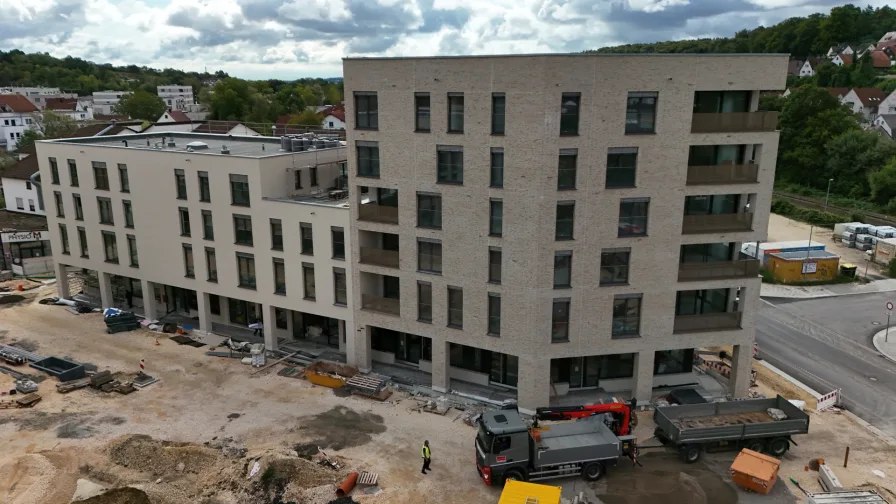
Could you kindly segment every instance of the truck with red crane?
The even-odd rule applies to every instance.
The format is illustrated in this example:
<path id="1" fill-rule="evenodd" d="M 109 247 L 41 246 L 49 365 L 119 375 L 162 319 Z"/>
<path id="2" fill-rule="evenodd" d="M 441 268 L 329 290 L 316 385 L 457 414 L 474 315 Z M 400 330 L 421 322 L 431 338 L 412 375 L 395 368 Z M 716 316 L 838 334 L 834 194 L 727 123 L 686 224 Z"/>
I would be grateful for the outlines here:
<path id="1" fill-rule="evenodd" d="M 625 436 L 631 434 L 637 424 L 637 418 L 635 411 L 638 402 L 634 398 L 629 402 L 612 402 L 573 406 L 540 407 L 536 409 L 534 427 L 538 427 L 540 421 L 572 420 L 602 415 L 605 423 L 617 436 Z"/>

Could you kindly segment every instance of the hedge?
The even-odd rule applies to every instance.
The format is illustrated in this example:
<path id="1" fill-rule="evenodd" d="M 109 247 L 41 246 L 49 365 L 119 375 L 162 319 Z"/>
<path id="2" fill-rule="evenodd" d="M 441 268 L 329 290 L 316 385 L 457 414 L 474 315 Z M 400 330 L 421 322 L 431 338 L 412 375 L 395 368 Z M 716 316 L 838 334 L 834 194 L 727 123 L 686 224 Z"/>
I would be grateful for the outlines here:
<path id="1" fill-rule="evenodd" d="M 788 201 L 784 200 L 773 200 L 771 207 L 772 214 L 773 213 L 821 227 L 833 228 L 835 224 L 850 221 L 848 216 L 799 207 Z"/>

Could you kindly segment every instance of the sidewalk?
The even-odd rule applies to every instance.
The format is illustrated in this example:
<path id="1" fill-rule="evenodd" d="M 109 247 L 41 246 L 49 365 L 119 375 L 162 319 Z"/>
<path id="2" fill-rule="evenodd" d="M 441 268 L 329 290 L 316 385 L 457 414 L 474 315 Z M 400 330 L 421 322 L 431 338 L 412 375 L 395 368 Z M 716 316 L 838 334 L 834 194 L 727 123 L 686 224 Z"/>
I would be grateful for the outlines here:
<path id="1" fill-rule="evenodd" d="M 872 341 L 874 348 L 891 361 L 896 362 L 896 327 L 889 327 L 889 337 L 887 337 L 887 329 L 880 330 L 873 336 Z"/>
<path id="2" fill-rule="evenodd" d="M 790 298 L 801 298 L 805 299 L 823 297 L 881 292 L 896 291 L 896 279 L 875 280 L 867 284 L 860 284 L 856 283 L 812 286 L 794 286 L 762 283 L 760 297 Z"/>

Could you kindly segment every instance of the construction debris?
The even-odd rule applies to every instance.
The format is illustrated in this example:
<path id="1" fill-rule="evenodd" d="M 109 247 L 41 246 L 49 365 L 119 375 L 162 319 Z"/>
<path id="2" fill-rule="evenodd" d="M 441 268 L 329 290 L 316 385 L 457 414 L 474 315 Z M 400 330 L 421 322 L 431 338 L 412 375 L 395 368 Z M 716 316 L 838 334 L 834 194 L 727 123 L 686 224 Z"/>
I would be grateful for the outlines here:
<path id="1" fill-rule="evenodd" d="M 15 387 L 18 393 L 27 394 L 34 392 L 37 392 L 38 388 L 37 384 L 30 380 L 26 379 L 15 380 Z"/>
<path id="2" fill-rule="evenodd" d="M 785 420 L 789 417 L 780 409 L 774 408 L 768 408 L 767 411 L 768 415 L 776 421 Z"/>
<path id="3" fill-rule="evenodd" d="M 26 359 L 21 355 L 4 350 L 0 349 L 0 359 L 7 363 L 15 365 L 22 365 L 26 363 Z"/>
<path id="4" fill-rule="evenodd" d="M 14 400 L 0 400 L 0 408 L 29 408 L 33 406 L 42 399 L 40 395 L 36 393 L 32 393 L 21 396 Z"/>
<path id="5" fill-rule="evenodd" d="M 95 374 L 89 378 L 90 382 L 90 386 L 95 389 L 100 389 L 104 385 L 108 383 L 113 382 L 115 379 L 110 371 L 105 370 Z"/>
<path id="6" fill-rule="evenodd" d="M 372 398 L 383 401 L 392 395 L 392 390 L 387 387 L 387 378 L 377 375 L 370 374 L 366 375 L 358 374 L 346 380 L 345 386 L 354 394 Z"/>
<path id="7" fill-rule="evenodd" d="M 68 382 L 58 383 L 56 385 L 57 392 L 62 393 L 66 393 L 82 388 L 86 387 L 91 384 L 91 377 L 86 377 L 88 378 L 84 378 Z"/>

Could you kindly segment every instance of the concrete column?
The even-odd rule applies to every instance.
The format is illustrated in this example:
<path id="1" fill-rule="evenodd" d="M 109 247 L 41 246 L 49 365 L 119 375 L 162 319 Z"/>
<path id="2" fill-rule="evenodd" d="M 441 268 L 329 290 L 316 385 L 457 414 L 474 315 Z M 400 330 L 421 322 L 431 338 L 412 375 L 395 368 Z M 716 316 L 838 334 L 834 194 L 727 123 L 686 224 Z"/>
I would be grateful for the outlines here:
<path id="1" fill-rule="evenodd" d="M 733 348 L 731 375 L 729 379 L 729 393 L 738 398 L 744 397 L 748 396 L 751 381 L 752 359 L 752 342 L 748 345 L 735 345 Z"/>
<path id="2" fill-rule="evenodd" d="M 450 362 L 449 343 L 433 339 L 432 344 L 432 353 L 431 386 L 435 391 L 445 393 L 450 389 Z"/>
<path id="3" fill-rule="evenodd" d="M 111 276 L 110 274 L 98 271 L 99 288 L 102 306 L 104 308 L 115 307 L 113 298 L 111 282 Z"/>
<path id="4" fill-rule="evenodd" d="M 204 334 L 209 334 L 212 330 L 211 313 L 209 307 L 209 303 L 208 294 L 197 290 L 197 303 L 199 322 L 199 331 Z"/>
<path id="5" fill-rule="evenodd" d="M 141 280 L 141 288 L 143 296 L 143 302 L 144 318 L 151 320 L 157 319 L 158 309 L 157 302 L 155 296 L 155 284 L 147 280 Z"/>
<path id="6" fill-rule="evenodd" d="M 62 299 L 70 299 L 71 297 L 66 265 L 56 262 L 54 263 L 57 291 L 57 296 Z"/>
<path id="7" fill-rule="evenodd" d="M 519 367 L 518 394 L 517 400 L 520 411 L 527 414 L 534 414 L 537 407 L 550 406 L 550 359 L 545 358 L 530 360 L 519 358 Z"/>
<path id="8" fill-rule="evenodd" d="M 274 307 L 270 305 L 266 305 L 260 304 L 262 316 L 263 329 L 262 331 L 266 350 L 273 351 L 278 350 L 278 344 L 274 329 L 275 329 L 276 321 L 274 313 Z"/>
<path id="9" fill-rule="evenodd" d="M 347 335 L 347 362 L 356 366 L 363 372 L 369 371 L 372 367 L 372 357 L 370 345 L 370 326 L 358 326 L 354 332 Z"/>
<path id="10" fill-rule="evenodd" d="M 346 353 L 346 322 L 343 320 L 338 320 L 338 335 L 339 353 Z"/>
<path id="11" fill-rule="evenodd" d="M 655 352 L 651 350 L 635 353 L 634 368 L 634 379 L 633 396 L 637 399 L 639 403 L 649 403 L 652 398 L 653 380 L 654 372 Z"/>

